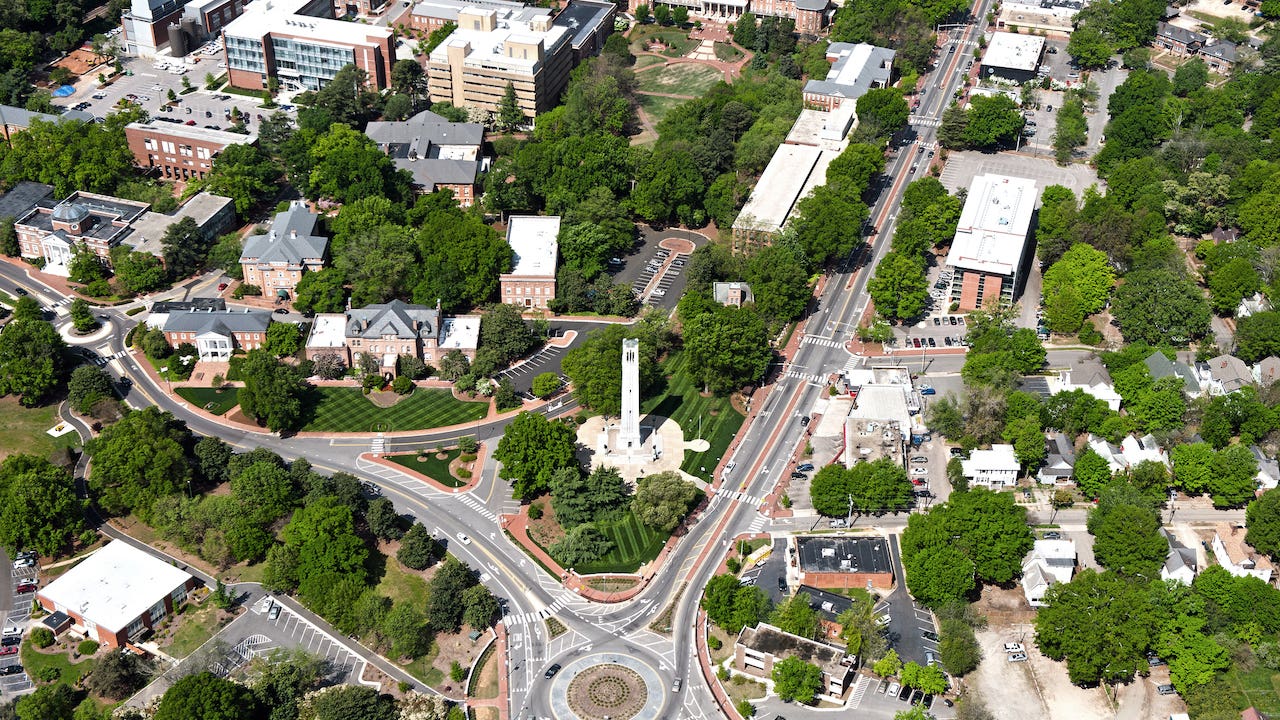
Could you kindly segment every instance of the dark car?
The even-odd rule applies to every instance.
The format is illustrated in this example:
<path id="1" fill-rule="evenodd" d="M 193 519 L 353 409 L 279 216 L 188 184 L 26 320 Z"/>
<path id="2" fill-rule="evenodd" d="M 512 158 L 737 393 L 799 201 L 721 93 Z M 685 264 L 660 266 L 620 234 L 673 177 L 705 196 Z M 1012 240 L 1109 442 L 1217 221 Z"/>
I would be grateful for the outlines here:
<path id="1" fill-rule="evenodd" d="M 806 479 L 807 477 L 803 472 L 793 471 L 790 476 L 794 479 Z"/>
<path id="2" fill-rule="evenodd" d="M 798 466 L 797 465 L 797 470 L 803 472 L 808 472 L 814 470 L 814 465 L 811 463 L 804 463 Z"/>
<path id="3" fill-rule="evenodd" d="M 27 296 L 28 292 L 24 289 L 20 287 L 14 289 L 15 294 L 22 296 Z"/>
<path id="4" fill-rule="evenodd" d="M 1176 691 L 1173 685 L 1169 684 L 1162 684 L 1157 686 L 1157 692 L 1161 695 L 1170 695 L 1175 694 Z"/>
<path id="5" fill-rule="evenodd" d="M 276 314 L 288 314 L 289 310 L 285 308 L 277 308 L 275 311 Z"/>
<path id="6" fill-rule="evenodd" d="M 14 675 L 22 673 L 23 669 L 22 665 L 15 664 L 6 666 L 0 667 L 0 676 Z"/>
<path id="7" fill-rule="evenodd" d="M 925 694 L 922 700 L 923 705 L 926 709 L 930 709 L 934 701 L 934 696 L 931 694 Z"/>
<path id="8" fill-rule="evenodd" d="M 921 701 L 923 694 L 919 689 L 913 691 L 909 701 L 910 705 L 914 705 Z"/>
<path id="9" fill-rule="evenodd" d="M 810 416 L 802 416 L 800 422 L 803 427 L 807 427 L 811 420 Z"/>
<path id="10" fill-rule="evenodd" d="M 777 584 L 779 591 L 786 593 L 787 589 L 787 584 L 784 577 L 779 577 L 777 580 Z"/>
<path id="11" fill-rule="evenodd" d="M 898 699 L 902 701 L 907 700 L 910 696 L 912 692 L 911 688 L 907 686 L 903 686 L 898 694 Z"/>
<path id="12" fill-rule="evenodd" d="M 551 679 L 562 669 L 561 665 L 557 663 L 550 666 L 546 671 L 544 677 L 547 679 Z"/>
<path id="13" fill-rule="evenodd" d="M 7 647 L 20 645 L 22 638 L 20 635 L 12 635 L 6 636 L 0 641 L 0 646 Z"/>
<path id="14" fill-rule="evenodd" d="M 922 631 L 922 638 L 936 643 L 940 640 L 938 634 L 932 631 Z"/>
<path id="15" fill-rule="evenodd" d="M 18 584 L 15 588 L 15 592 L 18 594 L 23 594 L 34 593 L 38 588 L 37 583 L 28 582 Z"/>

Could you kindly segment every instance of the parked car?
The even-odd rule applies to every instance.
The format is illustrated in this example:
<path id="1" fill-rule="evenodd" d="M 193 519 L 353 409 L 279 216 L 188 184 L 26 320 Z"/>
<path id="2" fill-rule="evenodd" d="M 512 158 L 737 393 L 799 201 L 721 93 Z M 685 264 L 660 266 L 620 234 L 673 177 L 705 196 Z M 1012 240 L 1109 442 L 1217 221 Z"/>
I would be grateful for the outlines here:
<path id="1" fill-rule="evenodd" d="M 15 590 L 16 594 L 26 594 L 33 593 L 38 589 L 38 585 L 33 582 L 24 582 L 16 585 Z"/>
<path id="2" fill-rule="evenodd" d="M 939 637 L 937 633 L 933 631 L 922 631 L 921 636 L 924 639 L 933 642 L 939 642 Z"/>
<path id="3" fill-rule="evenodd" d="M 555 676 L 562 668 L 561 664 L 556 663 L 549 666 L 544 675 L 545 679 L 549 679 Z"/>
<path id="4" fill-rule="evenodd" d="M 280 616 L 282 606 L 278 603 L 273 603 L 273 604 L 268 614 L 270 620 L 275 620 Z"/>
<path id="5" fill-rule="evenodd" d="M 784 577 L 779 577 L 777 580 L 777 587 L 780 592 L 786 593 L 788 587 L 786 581 Z"/>
<path id="6" fill-rule="evenodd" d="M 19 652 L 19 648 L 16 646 L 9 646 L 5 647 L 0 647 L 0 656 L 5 656 L 14 655 Z"/>
<path id="7" fill-rule="evenodd" d="M 0 639 L 0 646 L 7 647 L 16 646 L 20 645 L 22 638 L 20 635 L 7 635 Z"/>
<path id="8" fill-rule="evenodd" d="M 804 472 L 795 471 L 791 473 L 790 477 L 794 479 L 807 479 L 807 474 L 806 476 Z"/>
<path id="9" fill-rule="evenodd" d="M 910 696 L 912 689 L 907 686 L 903 686 L 900 690 L 897 696 L 900 701 L 906 701 Z"/>
<path id="10" fill-rule="evenodd" d="M 811 421 L 811 417 L 806 415 L 801 417 L 800 422 L 803 427 L 807 427 Z"/>
<path id="11" fill-rule="evenodd" d="M 901 687 L 898 682 L 894 681 L 895 682 L 891 682 L 887 690 L 887 696 L 896 696 Z"/>
<path id="12" fill-rule="evenodd" d="M 833 528 L 842 528 L 847 527 L 847 520 L 843 518 L 834 518 L 829 521 L 829 526 Z"/>
<path id="13" fill-rule="evenodd" d="M 23 672 L 23 666 L 19 664 L 0 667 L 0 676 L 13 675 L 19 674 Z"/>
<path id="14" fill-rule="evenodd" d="M 22 635 L 22 629 L 17 626 L 5 626 L 1 634 L 5 636 L 16 635 Z"/>
<path id="15" fill-rule="evenodd" d="M 1003 644 L 1003 648 L 1006 653 L 1020 653 L 1025 651 L 1023 644 L 1007 642 Z"/>
<path id="16" fill-rule="evenodd" d="M 277 308 L 275 311 L 276 314 L 282 314 L 287 315 L 290 311 L 286 308 Z"/>
<path id="17" fill-rule="evenodd" d="M 228 287 L 228 283 L 223 282 L 225 283 L 219 283 L 217 287 L 218 291 L 222 291 L 226 289 Z"/>
<path id="18" fill-rule="evenodd" d="M 1176 691 L 1173 685 L 1169 684 L 1162 684 L 1157 686 L 1157 690 L 1158 694 L 1163 695 L 1170 695 L 1175 694 Z"/>
<path id="19" fill-rule="evenodd" d="M 1017 653 L 1008 655 L 1008 662 L 1013 663 L 1026 661 L 1028 658 L 1025 653 Z"/>
<path id="20" fill-rule="evenodd" d="M 1044 533 L 1043 539 L 1050 540 L 1060 540 L 1062 537 L 1061 533 L 1056 531 L 1049 531 Z"/>
<path id="21" fill-rule="evenodd" d="M 920 395 L 936 395 L 936 389 L 929 385 L 922 385 L 920 388 Z M 930 345 L 933 346 L 932 339 Z"/>
<path id="22" fill-rule="evenodd" d="M 814 465 L 811 463 L 803 463 L 798 465 L 796 469 L 802 472 L 809 472 L 814 470 Z"/>
<path id="23" fill-rule="evenodd" d="M 35 565 L 35 560 L 31 558 L 19 558 L 13 562 L 13 569 L 20 569 L 32 567 Z"/>
<path id="24" fill-rule="evenodd" d="M 923 467 L 913 467 L 910 472 L 911 475 L 915 475 L 919 476 L 928 474 L 928 469 Z"/>
<path id="25" fill-rule="evenodd" d="M 911 463 L 924 464 L 928 462 L 928 457 L 921 455 L 910 457 Z"/>

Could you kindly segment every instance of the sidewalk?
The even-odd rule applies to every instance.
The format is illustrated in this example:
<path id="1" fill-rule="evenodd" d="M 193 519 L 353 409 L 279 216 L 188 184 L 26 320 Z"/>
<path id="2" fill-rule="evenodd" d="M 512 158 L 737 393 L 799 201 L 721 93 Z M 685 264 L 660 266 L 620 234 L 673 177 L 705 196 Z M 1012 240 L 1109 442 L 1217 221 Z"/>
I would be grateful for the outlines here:
<path id="1" fill-rule="evenodd" d="M 497 708 L 500 720 L 508 720 L 509 714 L 509 661 L 507 643 L 507 633 L 504 623 L 500 622 L 494 626 L 495 638 L 494 642 L 495 648 L 494 657 L 499 663 L 497 674 L 498 678 L 498 693 L 496 698 L 477 699 L 468 697 L 465 704 L 470 708 L 481 707 L 493 707 Z"/>
<path id="2" fill-rule="evenodd" d="M 725 717 L 735 720 L 742 717 L 738 712 L 720 683 L 711 664 L 709 652 L 706 642 L 706 634 L 705 630 L 707 621 L 706 612 L 700 609 L 697 616 L 695 631 L 696 647 L 700 667 L 708 685 L 712 690 L 718 704 Z"/>

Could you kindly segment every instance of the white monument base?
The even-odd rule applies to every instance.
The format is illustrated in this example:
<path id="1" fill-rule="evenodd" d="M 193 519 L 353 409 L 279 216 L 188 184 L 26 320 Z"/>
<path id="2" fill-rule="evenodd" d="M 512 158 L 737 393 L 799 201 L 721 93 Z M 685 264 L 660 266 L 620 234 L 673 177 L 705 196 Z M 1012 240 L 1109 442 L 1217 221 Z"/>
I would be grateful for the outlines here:
<path id="1" fill-rule="evenodd" d="M 667 471 L 679 471 L 686 450 L 701 451 L 706 450 L 707 442 L 700 439 L 686 442 L 680 425 L 668 418 L 650 415 L 641 427 L 641 442 L 639 447 L 619 448 L 617 444 L 620 428 L 617 418 L 608 419 L 597 416 L 589 419 L 577 429 L 577 442 L 580 449 L 579 460 L 591 470 L 601 466 L 615 467 L 628 482 L 633 484 L 644 476 Z M 697 477 L 681 472 L 683 478 L 703 484 Z"/>

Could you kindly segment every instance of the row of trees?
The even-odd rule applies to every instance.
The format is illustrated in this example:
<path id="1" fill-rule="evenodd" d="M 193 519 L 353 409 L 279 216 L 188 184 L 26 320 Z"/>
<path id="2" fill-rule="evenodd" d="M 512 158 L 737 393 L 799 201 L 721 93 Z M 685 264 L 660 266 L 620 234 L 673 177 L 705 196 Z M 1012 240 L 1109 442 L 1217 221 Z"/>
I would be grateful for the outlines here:
<path id="1" fill-rule="evenodd" d="M 814 509 L 822 515 L 834 517 L 842 517 L 856 510 L 859 514 L 880 514 L 908 507 L 911 503 L 913 487 L 904 468 L 890 458 L 886 457 L 870 462 L 858 462 L 850 469 L 838 464 L 827 465 L 815 474 L 810 485 L 810 494 Z"/>
<path id="2" fill-rule="evenodd" d="M 879 315 L 893 322 L 905 321 L 919 316 L 927 309 L 929 297 L 926 271 L 934 247 L 949 242 L 954 235 L 961 207 L 959 198 L 949 195 L 938 180 L 928 177 L 912 182 L 905 190 L 891 249 L 876 266 L 875 275 L 866 285 Z"/>
<path id="3" fill-rule="evenodd" d="M 967 107 L 956 103 L 944 111 L 937 135 L 940 144 L 947 149 L 990 149 L 1012 145 L 1025 126 L 1026 120 L 1016 103 L 1006 95 L 1002 93 L 993 95 L 976 95 L 970 98 Z"/>

